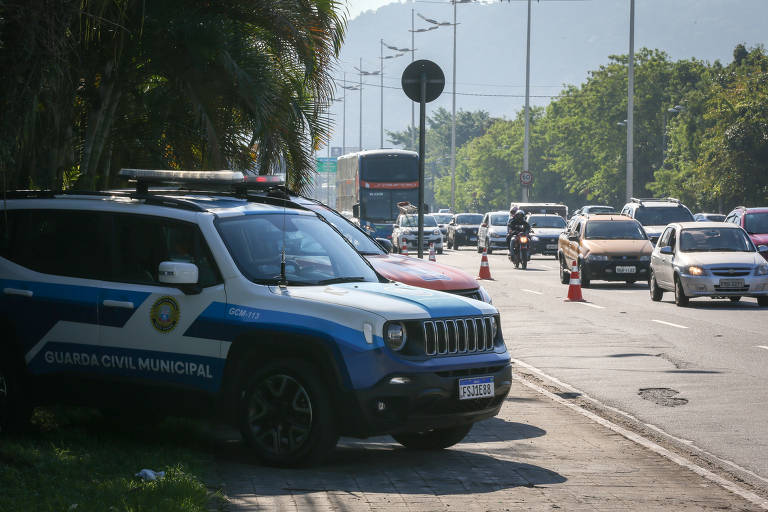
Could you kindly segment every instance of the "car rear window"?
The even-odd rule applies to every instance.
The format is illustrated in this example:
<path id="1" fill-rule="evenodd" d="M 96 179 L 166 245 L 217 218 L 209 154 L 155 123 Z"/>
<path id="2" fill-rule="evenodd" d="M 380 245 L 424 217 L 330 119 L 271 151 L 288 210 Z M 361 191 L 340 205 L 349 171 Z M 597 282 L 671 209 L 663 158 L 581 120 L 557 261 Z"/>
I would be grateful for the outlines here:
<path id="1" fill-rule="evenodd" d="M 753 234 L 757 233 L 759 234 L 768 233 L 768 212 L 762 212 L 758 213 L 748 213 L 745 217 L 745 228 L 748 233 Z"/>
<path id="2" fill-rule="evenodd" d="M 646 235 L 638 223 L 630 221 L 593 221 L 586 224 L 585 239 L 601 240 L 618 239 L 640 240 L 647 239 Z"/>
<path id="3" fill-rule="evenodd" d="M 506 226 L 509 219 L 509 215 L 492 215 L 490 219 L 490 221 L 491 225 L 498 226 Z"/>
<path id="4" fill-rule="evenodd" d="M 645 226 L 652 226 L 665 225 L 676 222 L 688 222 L 694 220 L 692 215 L 687 209 L 676 206 L 660 206 L 656 207 L 642 207 L 637 209 L 635 213 L 635 219 Z"/>

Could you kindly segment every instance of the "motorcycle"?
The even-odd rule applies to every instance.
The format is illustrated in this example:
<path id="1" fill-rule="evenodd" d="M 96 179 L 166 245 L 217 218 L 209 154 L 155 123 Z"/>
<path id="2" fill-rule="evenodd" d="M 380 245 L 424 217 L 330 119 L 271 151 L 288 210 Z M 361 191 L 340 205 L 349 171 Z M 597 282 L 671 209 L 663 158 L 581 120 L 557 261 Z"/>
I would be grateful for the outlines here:
<path id="1" fill-rule="evenodd" d="M 527 269 L 527 264 L 530 258 L 530 236 L 528 232 L 521 232 L 511 236 L 509 255 L 510 259 L 514 264 L 516 269 L 522 266 L 523 269 Z"/>

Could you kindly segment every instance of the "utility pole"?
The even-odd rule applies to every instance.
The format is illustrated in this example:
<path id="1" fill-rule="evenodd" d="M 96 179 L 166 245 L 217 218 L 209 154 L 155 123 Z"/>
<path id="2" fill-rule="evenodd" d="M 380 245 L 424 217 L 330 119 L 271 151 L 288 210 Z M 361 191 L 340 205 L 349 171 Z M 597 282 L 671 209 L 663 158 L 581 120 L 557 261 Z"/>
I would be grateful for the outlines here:
<path id="1" fill-rule="evenodd" d="M 415 134 L 415 104 L 413 101 L 411 104 L 411 125 L 412 143 L 412 147 L 416 147 Z M 411 49 L 412 59 L 413 63 L 415 59 L 415 36 L 414 13 L 414 9 L 412 9 L 412 27 L 411 31 L 412 39 Z"/>
<path id="2" fill-rule="evenodd" d="M 529 172 L 529 155 L 530 133 L 530 106 L 529 102 L 530 92 L 530 51 L 531 17 L 531 0 L 528 0 L 527 23 L 526 61 L 526 77 L 525 98 L 524 121 L 525 119 L 524 134 L 524 145 L 523 172 Z M 529 185 L 522 185 L 522 202 L 528 202 L 529 192 Z"/>
<path id="3" fill-rule="evenodd" d="M 380 149 L 383 149 L 383 117 L 384 113 L 383 104 L 383 94 L 384 90 L 383 81 L 383 63 L 384 59 L 383 54 L 383 39 L 380 39 Z"/>
<path id="4" fill-rule="evenodd" d="M 346 92 L 347 88 L 346 79 L 346 71 L 343 74 L 343 85 L 344 83 L 343 92 L 343 106 L 342 129 L 342 154 L 346 154 Z"/>
<path id="5" fill-rule="evenodd" d="M 363 146 L 362 145 L 362 96 L 363 92 L 362 81 L 362 58 L 359 59 L 360 65 L 359 70 L 359 146 L 358 150 L 362 151 Z"/>
<path id="6" fill-rule="evenodd" d="M 453 0 L 453 74 L 452 97 L 452 116 L 451 139 L 451 211 L 455 213 L 455 162 L 456 140 L 456 53 L 457 21 L 457 0 Z"/>
<path id="7" fill-rule="evenodd" d="M 630 0 L 630 21 L 629 44 L 628 83 L 627 137 L 627 148 L 626 189 L 626 201 L 629 202 L 633 194 L 633 121 L 634 99 L 634 28 L 635 6 L 635 0 Z"/>

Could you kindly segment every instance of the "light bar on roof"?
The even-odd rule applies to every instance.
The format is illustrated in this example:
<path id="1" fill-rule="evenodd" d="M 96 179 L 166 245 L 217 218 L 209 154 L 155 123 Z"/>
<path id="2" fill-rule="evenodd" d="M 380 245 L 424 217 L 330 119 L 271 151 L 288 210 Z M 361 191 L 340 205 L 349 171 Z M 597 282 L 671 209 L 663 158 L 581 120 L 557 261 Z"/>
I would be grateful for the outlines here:
<path id="1" fill-rule="evenodd" d="M 217 171 L 195 171 L 171 170 L 121 169 L 119 175 L 138 182 L 153 183 L 188 183 L 211 184 L 228 184 L 232 185 L 243 184 L 249 181 L 243 173 L 238 171 L 225 170 Z"/>

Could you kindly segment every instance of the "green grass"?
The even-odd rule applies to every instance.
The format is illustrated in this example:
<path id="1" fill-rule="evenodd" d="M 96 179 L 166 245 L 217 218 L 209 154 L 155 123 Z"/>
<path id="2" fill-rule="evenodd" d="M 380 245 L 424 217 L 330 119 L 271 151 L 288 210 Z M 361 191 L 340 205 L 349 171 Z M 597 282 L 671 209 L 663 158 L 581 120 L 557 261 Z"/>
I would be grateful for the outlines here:
<path id="1" fill-rule="evenodd" d="M 171 419 L 150 427 L 133 427 L 105 421 L 97 412 L 86 409 L 51 408 L 37 410 L 31 434 L 0 437 L 0 510 L 6 512 L 25 511 L 89 511 L 110 512 L 169 511 L 190 512 L 215 510 L 223 506 L 224 500 L 220 493 L 209 490 L 203 482 L 215 462 L 206 447 L 209 440 L 204 423 Z M 166 472 L 165 478 L 152 482 L 146 482 L 133 476 L 143 468 Z"/>

